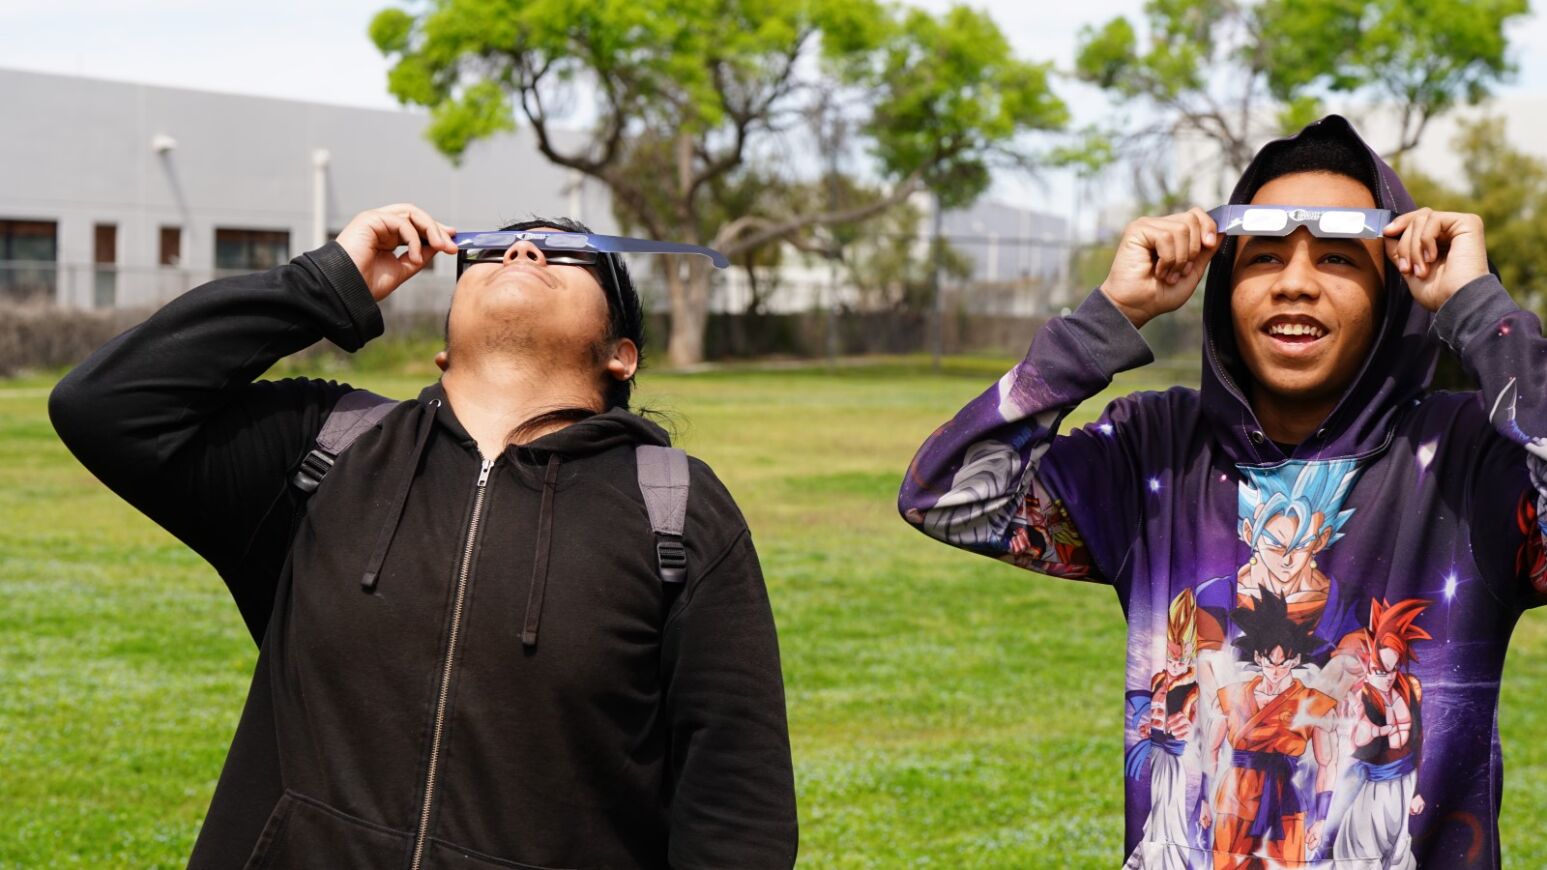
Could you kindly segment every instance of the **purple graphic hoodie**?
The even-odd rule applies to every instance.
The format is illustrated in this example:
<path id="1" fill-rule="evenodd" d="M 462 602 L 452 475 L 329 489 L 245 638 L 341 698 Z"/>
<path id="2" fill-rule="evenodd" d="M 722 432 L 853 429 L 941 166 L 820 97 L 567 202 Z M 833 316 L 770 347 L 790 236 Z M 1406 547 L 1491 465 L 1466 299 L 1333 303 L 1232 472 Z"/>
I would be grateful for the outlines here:
<path id="1" fill-rule="evenodd" d="M 1523 610 L 1547 600 L 1542 516 L 1547 514 L 1547 346 L 1538 317 L 1517 307 L 1494 276 L 1477 278 L 1432 314 L 1415 303 L 1396 269 L 1387 266 L 1382 318 L 1365 366 L 1320 430 L 1287 452 L 1265 436 L 1245 396 L 1250 377 L 1236 352 L 1229 302 L 1235 239 L 1227 237 L 1204 286 L 1205 346 L 1201 388 L 1131 394 L 1112 402 L 1095 423 L 1060 435 L 1061 417 L 1123 372 L 1153 359 L 1137 329 L 1097 290 L 1072 315 L 1052 320 L 1037 334 L 1025 359 L 928 438 L 910 466 L 898 499 L 903 517 L 928 536 L 1044 574 L 1111 584 L 1128 621 L 1125 721 L 1126 855 L 1128 867 L 1497 868 L 1502 769 L 1495 715 L 1508 638 Z M 1399 180 L 1339 116 L 1312 126 L 1351 139 L 1372 162 L 1379 206 L 1406 213 L 1415 207 Z M 1481 385 L 1481 393 L 1427 392 L 1441 344 L 1452 350 Z M 1248 202 L 1268 155 L 1285 141 L 1265 146 L 1240 180 L 1230 202 Z"/>

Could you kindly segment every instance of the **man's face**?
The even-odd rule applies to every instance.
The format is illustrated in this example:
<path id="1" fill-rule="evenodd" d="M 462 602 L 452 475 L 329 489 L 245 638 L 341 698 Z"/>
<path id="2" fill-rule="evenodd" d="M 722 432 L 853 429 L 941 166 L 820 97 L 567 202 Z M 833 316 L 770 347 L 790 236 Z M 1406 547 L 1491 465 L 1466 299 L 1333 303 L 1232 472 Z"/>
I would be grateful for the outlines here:
<path id="1" fill-rule="evenodd" d="M 1254 660 L 1261 670 L 1264 677 L 1268 682 L 1275 683 L 1282 682 L 1299 663 L 1299 655 L 1288 656 L 1282 646 L 1276 646 L 1266 655 L 1258 651 L 1254 656 Z"/>
<path id="2" fill-rule="evenodd" d="M 454 348 L 452 357 L 519 350 L 562 365 L 582 362 L 596 367 L 608 330 L 609 311 L 605 291 L 591 267 L 576 265 L 550 265 L 542 252 L 524 239 L 508 248 L 501 263 L 469 263 L 457 283 L 448 324 L 448 348 Z"/>
<path id="3" fill-rule="evenodd" d="M 1299 523 L 1297 518 L 1289 514 L 1278 514 L 1269 519 L 1263 526 L 1262 534 L 1257 537 L 1254 553 L 1269 573 L 1279 582 L 1286 582 L 1304 570 L 1314 553 L 1314 545 L 1316 541 L 1316 528 L 1312 529 L 1306 543 L 1298 547 L 1290 547 L 1287 543 L 1295 539 Z M 1314 515 L 1312 519 L 1313 525 L 1319 515 Z"/>
<path id="4" fill-rule="evenodd" d="M 1370 664 L 1370 669 L 1367 673 L 1366 678 L 1370 685 L 1383 693 L 1390 692 L 1393 685 L 1396 673 L 1398 656 L 1397 651 L 1387 647 L 1379 647 L 1376 655 Z"/>
<path id="5" fill-rule="evenodd" d="M 1258 387 L 1281 400 L 1321 403 L 1339 398 L 1356 376 L 1374 341 L 1376 313 L 1382 292 L 1385 260 L 1380 240 L 1316 238 L 1303 226 L 1287 237 L 1245 236 L 1237 247 L 1232 274 L 1231 312 L 1238 349 Z M 1375 208 L 1371 192 L 1352 177 L 1309 171 L 1282 176 L 1262 185 L 1251 204 Z"/>
<path id="6" fill-rule="evenodd" d="M 1192 656 L 1180 645 L 1168 640 L 1167 645 L 1167 658 L 1165 668 L 1167 674 L 1174 678 L 1186 674 L 1193 666 Z"/>

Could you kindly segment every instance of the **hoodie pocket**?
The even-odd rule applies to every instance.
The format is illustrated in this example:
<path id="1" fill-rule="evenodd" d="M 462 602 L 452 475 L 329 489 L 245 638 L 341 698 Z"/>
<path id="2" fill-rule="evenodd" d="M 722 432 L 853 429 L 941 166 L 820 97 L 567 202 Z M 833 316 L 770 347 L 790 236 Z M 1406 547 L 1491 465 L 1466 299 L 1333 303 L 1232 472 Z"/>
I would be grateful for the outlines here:
<path id="1" fill-rule="evenodd" d="M 361 820 L 314 800 L 287 790 L 273 810 L 252 854 L 245 865 L 246 870 L 336 870 L 353 867 L 391 867 L 404 863 L 412 844 L 411 834 Z"/>

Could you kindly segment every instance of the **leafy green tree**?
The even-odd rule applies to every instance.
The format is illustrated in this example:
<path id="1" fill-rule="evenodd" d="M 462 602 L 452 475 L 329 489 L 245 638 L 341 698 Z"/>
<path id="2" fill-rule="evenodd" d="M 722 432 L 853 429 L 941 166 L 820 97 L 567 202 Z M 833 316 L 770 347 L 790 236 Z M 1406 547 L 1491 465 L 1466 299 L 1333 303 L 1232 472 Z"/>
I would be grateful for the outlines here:
<path id="1" fill-rule="evenodd" d="M 729 256 L 797 235 L 811 226 L 861 221 L 927 187 L 951 204 L 968 202 L 986 187 L 992 164 L 1030 159 L 1019 144 L 1023 132 L 1060 128 L 1068 112 L 1048 86 L 1048 66 L 1018 59 L 992 19 L 963 6 L 935 15 L 869 0 L 426 0 L 409 10 L 386 8 L 370 24 L 372 40 L 393 61 L 388 88 L 400 101 L 430 107 L 429 139 L 454 159 L 474 141 L 513 127 L 518 118 L 533 131 L 539 150 L 550 161 L 605 183 L 622 218 L 656 237 L 712 244 Z M 835 211 L 818 204 L 797 213 L 727 215 L 712 206 L 715 181 L 793 149 L 792 132 L 824 83 L 835 83 L 851 95 L 855 126 L 883 195 Z M 711 272 L 700 258 L 662 258 L 674 322 L 667 354 L 678 365 L 701 360 Z M 577 143 L 562 142 L 555 125 L 566 119 L 585 121 L 589 130 Z"/>
<path id="2" fill-rule="evenodd" d="M 1103 88 L 1120 103 L 1140 106 L 1159 118 L 1158 123 L 1126 138 L 1135 143 L 1192 134 L 1214 143 L 1229 166 L 1243 170 L 1264 136 L 1298 128 L 1323 113 L 1322 100 L 1333 95 L 1356 96 L 1397 109 L 1401 130 L 1393 156 L 1417 146 L 1430 120 L 1464 100 L 1475 103 L 1515 69 L 1507 56 L 1505 26 L 1529 12 L 1526 0 L 1146 0 L 1142 20 L 1146 35 L 1141 41 L 1138 25 L 1123 16 L 1081 31 L 1076 67 L 1077 77 Z"/>
<path id="3" fill-rule="evenodd" d="M 1477 213 L 1484 221 L 1488 252 L 1504 284 L 1521 303 L 1547 315 L 1547 217 L 1547 161 L 1516 148 L 1507 141 L 1505 119 L 1494 117 L 1461 124 L 1453 146 L 1464 172 L 1457 187 L 1410 168 L 1402 168 L 1403 178 L 1418 205 L 1442 210 Z"/>

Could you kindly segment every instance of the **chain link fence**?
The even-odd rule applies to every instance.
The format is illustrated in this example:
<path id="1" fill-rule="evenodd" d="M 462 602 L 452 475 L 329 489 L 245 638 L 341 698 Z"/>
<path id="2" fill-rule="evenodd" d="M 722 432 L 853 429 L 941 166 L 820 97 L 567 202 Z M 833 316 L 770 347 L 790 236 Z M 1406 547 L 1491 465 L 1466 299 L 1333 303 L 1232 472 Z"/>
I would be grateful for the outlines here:
<path id="1" fill-rule="evenodd" d="M 947 237 L 949 245 L 978 254 L 958 257 L 957 267 L 932 274 L 927 259 L 881 283 L 859 283 L 855 276 L 821 260 L 750 272 L 740 265 L 715 274 L 704 349 L 709 360 L 760 358 L 817 358 L 881 353 L 1020 356 L 1045 320 L 1076 308 L 1104 275 L 1110 260 L 1109 246 L 1009 237 Z M 232 273 L 211 269 L 116 266 L 74 263 L 0 261 L 0 373 L 72 364 L 110 337 L 193 287 Z M 440 334 L 455 282 L 451 274 L 423 273 L 399 288 L 383 305 L 391 336 L 418 338 Z M 1158 319 L 1144 330 L 1158 358 L 1183 369 L 1196 368 L 1201 344 L 1198 307 L 1194 303 L 1171 317 Z M 638 260 L 633 271 L 649 313 L 647 332 L 654 356 L 659 359 L 670 331 L 670 307 L 663 281 L 647 259 Z M 1036 251 L 1036 258 L 1006 254 L 1018 247 Z M 1005 274 L 1016 263 L 1019 273 Z"/>

